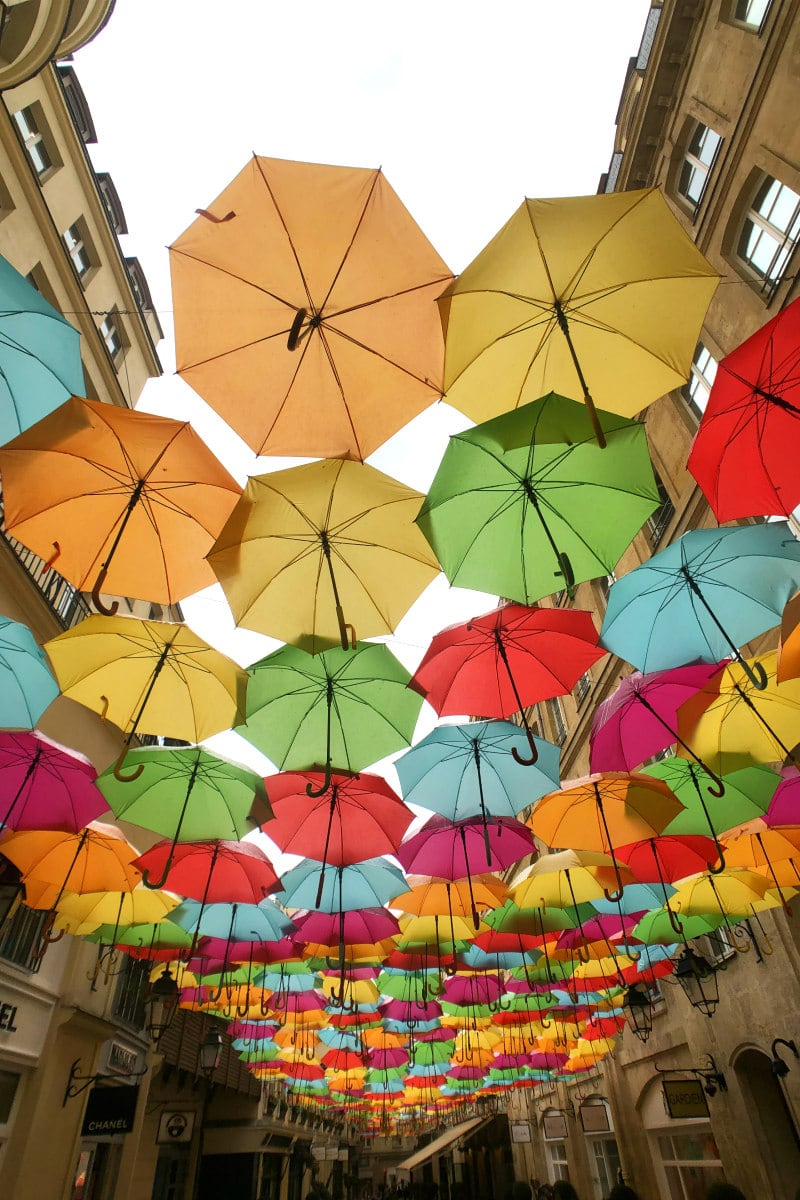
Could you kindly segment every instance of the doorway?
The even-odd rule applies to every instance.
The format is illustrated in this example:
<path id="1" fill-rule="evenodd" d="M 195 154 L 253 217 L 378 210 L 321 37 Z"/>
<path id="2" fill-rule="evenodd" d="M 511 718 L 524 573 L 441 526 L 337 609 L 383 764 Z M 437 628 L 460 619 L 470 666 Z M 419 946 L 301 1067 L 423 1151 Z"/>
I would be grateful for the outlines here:
<path id="1" fill-rule="evenodd" d="M 774 1195 L 782 1200 L 793 1200 L 800 1177 L 800 1138 L 781 1083 L 772 1072 L 771 1059 L 762 1051 L 752 1048 L 743 1051 L 736 1059 L 734 1066 L 747 1106 L 757 1143 L 763 1150 L 763 1162 L 772 1184 Z"/>

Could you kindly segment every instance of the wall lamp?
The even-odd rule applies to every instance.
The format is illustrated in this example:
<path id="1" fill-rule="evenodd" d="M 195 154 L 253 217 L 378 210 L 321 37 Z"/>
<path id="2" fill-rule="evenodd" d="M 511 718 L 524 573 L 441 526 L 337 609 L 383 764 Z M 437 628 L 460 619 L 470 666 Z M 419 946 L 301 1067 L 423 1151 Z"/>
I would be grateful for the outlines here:
<path id="1" fill-rule="evenodd" d="M 710 1097 L 716 1096 L 717 1091 L 728 1092 L 726 1077 L 723 1072 L 717 1070 L 716 1062 L 712 1055 L 708 1054 L 704 1065 L 700 1067 L 687 1067 L 661 1068 L 654 1062 L 653 1066 L 657 1073 L 664 1074 L 691 1074 L 702 1081 L 704 1091 Z"/>
<path id="2" fill-rule="evenodd" d="M 106 1073 L 98 1073 L 90 1075 L 80 1075 L 80 1058 L 72 1062 L 62 1102 L 63 1108 L 69 1099 L 74 1098 L 81 1094 L 97 1081 L 122 1077 L 128 1079 L 140 1078 L 147 1073 L 147 1067 L 138 1072 L 116 1073 L 112 1074 Z"/>
<path id="3" fill-rule="evenodd" d="M 783 1078 L 789 1073 L 790 1067 L 779 1055 L 776 1048 L 780 1045 L 785 1047 L 792 1052 L 795 1059 L 800 1058 L 800 1054 L 794 1040 L 788 1040 L 781 1038 L 777 1038 L 773 1040 L 771 1048 L 772 1058 L 771 1067 L 773 1075 L 777 1078 Z"/>

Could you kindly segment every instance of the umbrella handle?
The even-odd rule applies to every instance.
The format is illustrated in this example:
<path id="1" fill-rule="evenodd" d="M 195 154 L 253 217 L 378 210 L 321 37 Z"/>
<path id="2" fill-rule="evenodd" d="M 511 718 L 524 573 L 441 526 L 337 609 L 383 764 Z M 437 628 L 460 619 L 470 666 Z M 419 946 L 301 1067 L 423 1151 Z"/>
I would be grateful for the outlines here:
<path id="1" fill-rule="evenodd" d="M 130 782 L 138 779 L 143 772 L 144 768 L 144 763 L 139 763 L 132 773 L 126 774 L 122 773 L 121 768 L 129 750 L 129 745 L 126 744 L 114 765 L 113 773 L 116 779 L 122 782 Z"/>
<path id="2" fill-rule="evenodd" d="M 287 339 L 287 349 L 294 352 L 297 348 L 303 323 L 307 315 L 307 311 L 304 307 L 297 310 L 292 322 Z"/>
<path id="3" fill-rule="evenodd" d="M 710 874 L 715 875 L 721 874 L 726 868 L 726 862 L 723 848 L 719 843 L 715 836 L 714 840 L 719 856 L 719 865 L 715 866 L 708 862 L 707 863 L 707 868 Z"/>
<path id="4" fill-rule="evenodd" d="M 319 798 L 329 789 L 331 780 L 331 766 L 330 762 L 326 762 L 322 787 L 317 791 L 311 782 L 307 783 L 306 788 L 306 794 L 312 798 Z"/>
<path id="5" fill-rule="evenodd" d="M 107 567 L 105 564 L 100 571 L 91 592 L 91 598 L 94 605 L 99 612 L 103 615 L 112 616 L 116 614 L 119 608 L 119 602 L 115 600 L 110 605 L 106 606 L 102 601 L 100 597 L 100 591 L 107 575 Z"/>
<path id="6" fill-rule="evenodd" d="M 574 572 L 569 558 L 567 554 L 563 552 L 558 552 L 558 561 L 561 569 L 561 573 L 568 596 L 571 601 L 575 599 L 575 583 Z"/>
<path id="7" fill-rule="evenodd" d="M 529 757 L 522 756 L 516 746 L 512 746 L 511 751 L 512 755 L 517 763 L 521 765 L 533 765 L 538 759 L 538 752 L 532 732 L 526 723 L 523 727 L 533 756 Z"/>
<path id="8" fill-rule="evenodd" d="M 754 661 L 752 666 L 740 657 L 739 663 L 752 685 L 758 690 L 762 691 L 766 689 L 768 685 L 768 678 L 765 669 L 760 661 Z"/>

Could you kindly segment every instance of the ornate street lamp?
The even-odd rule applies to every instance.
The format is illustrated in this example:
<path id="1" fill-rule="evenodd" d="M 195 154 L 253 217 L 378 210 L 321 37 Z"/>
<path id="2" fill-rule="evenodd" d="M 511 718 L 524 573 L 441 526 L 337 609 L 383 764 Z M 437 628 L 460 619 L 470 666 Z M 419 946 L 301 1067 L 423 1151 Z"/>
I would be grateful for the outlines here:
<path id="1" fill-rule="evenodd" d="M 652 1030 L 653 1013 L 651 1000 L 646 990 L 641 985 L 635 984 L 628 988 L 622 1007 L 626 1017 L 628 1025 L 637 1038 L 644 1044 L 648 1039 Z"/>
<path id="2" fill-rule="evenodd" d="M 156 1046 L 170 1024 L 177 1008 L 179 999 L 179 986 L 167 968 L 160 977 L 156 979 L 150 987 L 145 1001 L 146 1017 L 146 1026 L 151 1038 Z"/>
<path id="3" fill-rule="evenodd" d="M 674 975 L 693 1007 L 708 1017 L 712 1017 L 719 1001 L 719 994 L 716 968 L 703 956 L 687 945 L 683 950 L 676 964 Z"/>
<path id="4" fill-rule="evenodd" d="M 199 1050 L 200 1064 L 200 1070 L 209 1083 L 219 1065 L 224 1044 L 221 1032 L 213 1028 L 208 1030 Z"/>

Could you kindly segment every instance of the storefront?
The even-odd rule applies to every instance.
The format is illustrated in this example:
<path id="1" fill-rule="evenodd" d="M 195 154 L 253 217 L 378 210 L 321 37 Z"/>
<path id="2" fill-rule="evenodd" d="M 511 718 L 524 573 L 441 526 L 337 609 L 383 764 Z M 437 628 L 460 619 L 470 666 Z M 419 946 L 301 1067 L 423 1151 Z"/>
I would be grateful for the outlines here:
<path id="1" fill-rule="evenodd" d="M 668 1081 L 657 1079 L 649 1083 L 641 1108 L 642 1121 L 648 1135 L 653 1161 L 662 1196 L 671 1200 L 703 1200 L 710 1185 L 725 1178 L 718 1148 L 713 1133 L 703 1090 L 697 1081 L 688 1078 Z"/>
<path id="2" fill-rule="evenodd" d="M 11 1136 L 21 1106 L 28 1081 L 42 1054 L 54 1006 L 54 1000 L 48 995 L 42 995 L 12 978 L 10 974 L 0 976 L 0 1167 L 3 1159 L 4 1148 Z"/>

